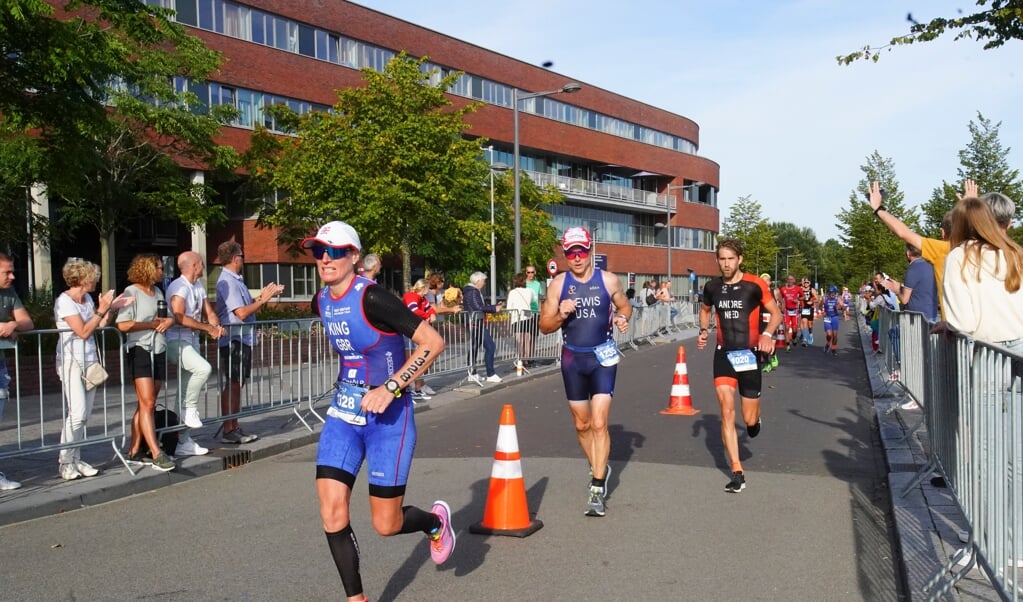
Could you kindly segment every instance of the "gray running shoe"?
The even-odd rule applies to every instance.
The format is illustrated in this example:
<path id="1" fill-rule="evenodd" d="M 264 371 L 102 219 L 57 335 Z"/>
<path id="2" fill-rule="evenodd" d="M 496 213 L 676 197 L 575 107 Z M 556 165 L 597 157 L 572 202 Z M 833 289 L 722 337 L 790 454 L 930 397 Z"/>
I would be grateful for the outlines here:
<path id="1" fill-rule="evenodd" d="M 175 463 L 164 453 L 160 453 L 156 458 L 152 460 L 152 468 L 159 471 L 163 472 L 172 471 L 175 467 Z"/>
<path id="2" fill-rule="evenodd" d="M 592 486 L 590 488 L 588 501 L 586 505 L 585 515 L 593 517 L 604 517 L 606 509 L 602 494 L 602 490 L 600 487 Z"/>

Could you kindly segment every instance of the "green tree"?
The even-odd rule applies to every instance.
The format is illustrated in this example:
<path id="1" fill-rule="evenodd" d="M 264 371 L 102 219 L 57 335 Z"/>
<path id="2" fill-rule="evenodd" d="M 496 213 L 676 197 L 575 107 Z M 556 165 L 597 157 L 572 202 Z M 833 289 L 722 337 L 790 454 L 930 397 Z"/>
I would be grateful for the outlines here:
<path id="1" fill-rule="evenodd" d="M 935 188 L 930 199 L 921 206 L 925 227 L 925 235 L 932 238 L 940 238 L 940 225 L 944 215 L 954 206 L 963 190 L 965 180 L 970 179 L 975 181 L 980 192 L 1001 192 L 1016 201 L 1016 223 L 1023 217 L 1023 183 L 1020 179 L 1019 170 L 1010 168 L 1007 158 L 1012 148 L 1003 147 L 999 135 L 1001 122 L 994 124 L 978 112 L 976 122 L 971 120 L 968 126 L 971 138 L 967 146 L 959 151 L 960 166 L 957 170 L 957 179 L 955 183 L 943 181 L 941 187 Z"/>
<path id="2" fill-rule="evenodd" d="M 819 262 L 821 246 L 813 230 L 808 227 L 802 227 L 789 222 L 773 222 L 770 227 L 775 233 L 779 251 L 776 259 L 779 273 L 777 278 L 784 279 L 788 274 L 792 274 L 799 278 L 808 275 L 813 276 L 813 266 Z"/>
<path id="3" fill-rule="evenodd" d="M 902 275 L 906 269 L 905 244 L 893 234 L 875 217 L 866 197 L 871 182 L 877 180 L 886 194 L 884 204 L 890 213 L 901 220 L 912 229 L 918 231 L 918 218 L 915 211 L 904 207 L 903 193 L 899 189 L 895 174 L 893 161 L 874 151 L 860 168 L 864 175 L 850 195 L 847 207 L 837 215 L 840 239 L 847 249 L 846 262 L 850 279 L 859 280 L 868 278 L 878 271 L 883 271 L 892 275 Z"/>
<path id="4" fill-rule="evenodd" d="M 877 47 L 866 45 L 860 50 L 847 55 L 836 57 L 837 62 L 846 65 L 860 59 L 878 62 L 882 50 L 891 51 L 894 47 L 935 40 L 949 31 L 956 31 L 955 40 L 966 38 L 984 42 L 984 49 L 998 48 L 1008 41 L 1023 39 L 1023 0 L 977 0 L 976 5 L 983 9 L 974 13 L 951 18 L 939 17 L 920 23 L 913 20 L 911 14 L 906 18 L 913 23 L 908 34 L 894 37 L 885 45 Z"/>
<path id="5" fill-rule="evenodd" d="M 217 168 L 233 166 L 233 151 L 212 142 L 222 123 L 232 115 L 231 109 L 197 110 L 198 98 L 175 89 L 174 77 L 200 82 L 219 66 L 220 57 L 171 18 L 172 12 L 134 0 L 70 0 L 62 4 L 59 17 L 53 6 L 39 0 L 9 0 L 0 9 L 0 74 L 5 84 L 0 91 L 0 146 L 0 170 L 10 167 L 26 133 L 32 133 L 36 162 L 31 168 L 16 171 L 20 180 L 11 184 L 26 188 L 36 181 L 45 182 L 50 196 L 63 198 L 66 209 L 60 218 L 68 227 L 93 226 L 100 235 L 103 247 L 104 287 L 110 287 L 112 264 L 108 243 L 122 225 L 141 215 L 172 217 L 191 225 L 213 223 L 224 216 L 221 208 L 212 203 L 206 189 L 190 186 L 175 161 Z M 4 194 L 0 199 L 5 216 L 27 214 L 25 196 Z"/>
<path id="6" fill-rule="evenodd" d="M 409 287 L 412 254 L 427 258 L 432 266 L 472 266 L 481 270 L 490 263 L 489 171 L 480 150 L 481 139 L 467 139 L 465 116 L 478 108 L 479 102 L 455 107 L 444 93 L 462 74 L 453 72 L 431 84 L 432 73 L 424 72 L 425 57 L 414 61 L 402 53 L 390 61 L 381 72 L 363 69 L 364 86 L 340 90 L 332 112 L 288 116 L 285 107 L 277 111 L 293 129 L 294 136 L 278 137 L 258 129 L 246 163 L 262 189 L 286 191 L 276 205 L 263 207 L 260 222 L 277 228 L 280 242 L 298 253 L 297 243 L 323 221 L 342 219 L 357 229 L 367 250 L 383 254 L 399 254 L 403 258 L 404 286 Z M 547 256 L 557 237 L 540 205 L 552 199 L 525 184 L 520 194 L 525 257 Z M 500 251 L 510 239 L 511 212 L 506 178 L 495 178 L 495 215 Z"/>
<path id="7" fill-rule="evenodd" d="M 729 214 L 722 225 L 719 238 L 736 238 L 743 242 L 744 250 L 743 270 L 757 274 L 773 269 L 778 247 L 774 231 L 762 214 L 762 206 L 748 195 L 739 198 L 731 207 Z"/>

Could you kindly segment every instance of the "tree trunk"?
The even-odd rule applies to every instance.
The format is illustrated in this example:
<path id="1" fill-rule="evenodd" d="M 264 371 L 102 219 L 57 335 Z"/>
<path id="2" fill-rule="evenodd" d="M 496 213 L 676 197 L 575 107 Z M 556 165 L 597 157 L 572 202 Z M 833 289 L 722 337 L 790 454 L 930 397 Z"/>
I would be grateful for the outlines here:
<path id="1" fill-rule="evenodd" d="M 404 238 L 401 244 L 402 266 L 402 294 L 411 289 L 411 252 L 410 245 L 407 238 Z"/>
<path id="2" fill-rule="evenodd" d="M 101 251 L 100 262 L 101 270 L 101 285 L 94 293 L 98 295 L 106 291 L 113 289 L 116 283 L 116 267 L 112 252 L 115 242 L 115 233 L 104 235 L 101 233 L 100 237 Z"/>

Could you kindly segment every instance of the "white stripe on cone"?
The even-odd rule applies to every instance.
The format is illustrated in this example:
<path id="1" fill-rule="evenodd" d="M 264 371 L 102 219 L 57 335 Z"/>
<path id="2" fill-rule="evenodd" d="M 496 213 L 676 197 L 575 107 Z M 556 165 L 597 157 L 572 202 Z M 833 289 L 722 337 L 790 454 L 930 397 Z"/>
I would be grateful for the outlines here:
<path id="1" fill-rule="evenodd" d="M 519 452 L 517 440 L 517 434 L 515 425 L 500 425 L 496 447 L 496 451 L 506 453 Z"/>
<path id="2" fill-rule="evenodd" d="M 508 480 L 513 479 L 523 479 L 521 461 L 517 460 L 511 461 L 494 459 L 491 478 L 504 479 Z"/>
<path id="3" fill-rule="evenodd" d="M 673 384 L 671 391 L 671 397 L 689 396 L 690 392 L 689 385 L 687 384 Z"/>
<path id="4" fill-rule="evenodd" d="M 687 366 L 684 362 L 680 364 L 676 364 L 675 373 L 678 374 L 683 375 L 687 375 Z"/>

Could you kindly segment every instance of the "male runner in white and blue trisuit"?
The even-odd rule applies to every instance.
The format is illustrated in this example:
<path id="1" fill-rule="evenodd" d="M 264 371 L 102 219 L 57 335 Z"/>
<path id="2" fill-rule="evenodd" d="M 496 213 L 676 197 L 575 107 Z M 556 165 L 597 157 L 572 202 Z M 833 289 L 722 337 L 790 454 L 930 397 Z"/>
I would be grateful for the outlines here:
<path id="1" fill-rule="evenodd" d="M 592 473 L 585 514 L 589 516 L 604 516 L 610 446 L 608 419 L 614 388 L 619 355 L 613 341 L 612 328 L 616 325 L 620 332 L 626 332 L 632 309 L 616 275 L 594 268 L 589 257 L 592 241 L 588 231 L 580 226 L 565 230 L 562 244 L 570 271 L 557 274 L 550 284 L 541 311 L 539 330 L 546 334 L 562 329 L 563 344 L 561 367 L 566 394 L 573 417 L 579 442 L 589 461 Z"/>
<path id="2" fill-rule="evenodd" d="M 716 313 L 717 329 L 717 342 L 713 364 L 714 387 L 721 411 L 721 435 L 731 465 L 732 477 L 725 487 L 725 491 L 735 493 L 742 491 L 746 485 L 743 468 L 738 454 L 738 441 L 735 424 L 735 392 L 739 393 L 742 416 L 749 437 L 756 437 L 761 430 L 760 403 L 762 379 L 759 354 L 771 353 L 775 347 L 773 335 L 783 319 L 774 297 L 760 278 L 742 272 L 743 247 L 740 241 L 733 239 L 722 239 L 717 246 L 717 260 L 722 276 L 711 280 L 705 285 L 699 317 L 700 329 L 697 339 L 697 349 L 705 349 L 709 338 L 708 329 L 712 312 Z M 772 317 L 761 332 L 761 311 L 769 313 Z"/>
<path id="3" fill-rule="evenodd" d="M 358 543 L 350 525 L 350 503 L 352 488 L 364 460 L 368 463 L 370 507 L 374 528 L 383 536 L 423 531 L 431 541 L 431 556 L 438 565 L 446 561 L 455 545 L 455 534 L 450 522 L 450 509 L 444 501 L 435 502 L 430 513 L 413 506 L 402 506 L 416 439 L 413 404 L 408 388 L 423 374 L 444 349 L 443 339 L 429 324 L 411 312 L 400 299 L 368 279 L 354 274 L 360 253 L 360 241 L 353 227 L 337 221 L 322 226 L 314 237 L 301 242 L 315 256 L 319 277 L 327 285 L 317 295 L 319 314 L 331 346 L 341 358 L 335 393 L 319 441 L 316 465 L 316 481 L 324 530 L 348 600 L 365 601 L 359 566 Z M 410 338 L 416 346 L 406 360 L 404 337 Z"/>

